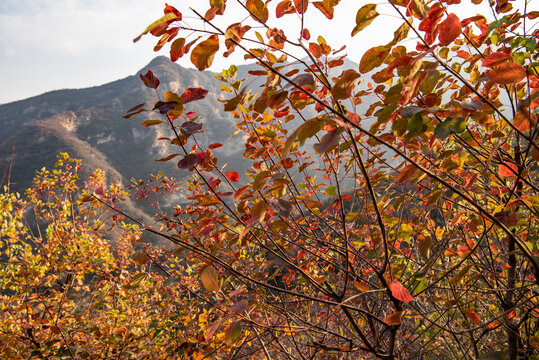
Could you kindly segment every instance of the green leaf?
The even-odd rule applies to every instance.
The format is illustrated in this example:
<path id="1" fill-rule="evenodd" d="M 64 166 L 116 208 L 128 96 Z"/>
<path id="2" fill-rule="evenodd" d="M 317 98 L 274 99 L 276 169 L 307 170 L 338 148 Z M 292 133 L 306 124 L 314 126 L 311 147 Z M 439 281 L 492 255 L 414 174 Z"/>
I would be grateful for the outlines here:
<path id="1" fill-rule="evenodd" d="M 380 46 L 374 47 L 368 50 L 363 56 L 360 62 L 359 69 L 361 73 L 366 73 L 381 65 L 391 50 L 391 46 L 383 45 L 385 46 Z"/>
<path id="2" fill-rule="evenodd" d="M 356 18 L 356 25 L 352 31 L 351 36 L 355 36 L 359 32 L 368 26 L 379 14 L 376 10 L 376 4 L 366 4 L 357 11 Z"/>
<path id="3" fill-rule="evenodd" d="M 329 196 L 333 197 L 337 197 L 337 190 L 335 186 L 330 186 L 326 188 L 325 193 Z"/>
<path id="4" fill-rule="evenodd" d="M 225 335 L 224 339 L 226 344 L 230 346 L 234 345 L 241 337 L 242 331 L 242 327 L 240 321 L 235 321 L 229 325 L 226 329 L 225 331 Z"/>
<path id="5" fill-rule="evenodd" d="M 408 121 L 407 130 L 412 134 L 418 134 L 422 132 L 423 126 L 423 117 L 421 113 L 417 113 L 411 117 Z"/>
<path id="6" fill-rule="evenodd" d="M 138 273 L 131 278 L 130 285 L 133 287 L 138 287 L 141 283 L 148 275 L 147 273 Z"/>
<path id="7" fill-rule="evenodd" d="M 326 119 L 325 115 L 317 118 L 309 119 L 304 123 L 297 129 L 298 133 L 297 134 L 297 138 L 300 143 L 300 145 L 304 145 L 306 139 L 312 137 L 318 133 L 323 127 L 326 123 Z"/>
<path id="8" fill-rule="evenodd" d="M 449 117 L 437 126 L 434 131 L 434 135 L 439 139 L 442 140 L 446 139 L 449 135 L 454 134 L 458 134 L 464 132 L 466 129 L 466 121 L 463 117 L 453 118 Z"/>

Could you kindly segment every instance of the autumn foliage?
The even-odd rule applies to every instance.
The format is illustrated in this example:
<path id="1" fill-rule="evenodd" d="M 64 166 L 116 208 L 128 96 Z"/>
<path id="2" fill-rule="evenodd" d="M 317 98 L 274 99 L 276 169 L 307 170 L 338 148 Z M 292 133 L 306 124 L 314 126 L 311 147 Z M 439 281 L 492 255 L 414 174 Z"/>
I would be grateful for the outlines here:
<path id="1" fill-rule="evenodd" d="M 60 163 L 65 169 L 40 175 L 24 201 L 8 193 L 1 198 L 9 210 L 1 214 L 9 226 L 1 234 L 3 254 L 2 352 L 11 356 L 119 357 L 134 358 L 306 358 L 425 359 L 536 358 L 539 351 L 539 300 L 538 219 L 539 211 L 537 119 L 539 100 L 538 30 L 532 25 L 539 13 L 506 1 L 491 2 L 492 14 L 455 15 L 460 1 L 391 0 L 383 4 L 402 20 L 391 41 L 366 51 L 357 68 L 344 68 L 346 49 L 335 49 L 307 26 L 310 12 L 320 12 L 332 21 L 339 0 L 240 1 L 243 20 L 220 28 L 213 20 L 229 16 L 226 0 L 210 0 L 206 14 L 166 5 L 163 16 L 143 31 L 159 38 L 156 51 L 169 43 L 172 61 L 187 55 L 199 71 L 210 67 L 215 57 L 240 51 L 259 66 L 240 79 L 236 65 L 216 75 L 226 96 L 222 106 L 237 120 L 237 132 L 244 140 L 244 158 L 254 165 L 245 175 L 218 162 L 219 145 L 199 146 L 205 124 L 186 105 L 208 95 L 203 88 L 184 89 L 178 94 L 165 90 L 151 70 L 140 76 L 145 85 L 157 91 L 157 98 L 128 110 L 125 119 L 147 112 L 156 118 L 141 125 L 168 127 L 167 141 L 178 150 L 163 159 L 193 173 L 187 182 L 160 175 L 130 185 L 131 197 L 154 204 L 156 212 L 154 223 L 144 223 L 122 209 L 123 189 L 105 186 L 97 172 L 81 193 L 72 178 L 77 164 L 65 157 Z M 358 4 L 355 26 L 348 30 L 358 39 L 380 15 L 375 4 Z M 301 23 L 300 39 L 271 25 L 277 17 Z M 24 208 L 34 212 L 42 233 L 32 235 L 24 224 Z M 167 209 L 158 202 L 170 194 L 183 194 L 187 202 Z M 171 248 L 139 243 L 146 233 L 169 241 Z M 105 239 L 116 231 L 114 250 Z"/>

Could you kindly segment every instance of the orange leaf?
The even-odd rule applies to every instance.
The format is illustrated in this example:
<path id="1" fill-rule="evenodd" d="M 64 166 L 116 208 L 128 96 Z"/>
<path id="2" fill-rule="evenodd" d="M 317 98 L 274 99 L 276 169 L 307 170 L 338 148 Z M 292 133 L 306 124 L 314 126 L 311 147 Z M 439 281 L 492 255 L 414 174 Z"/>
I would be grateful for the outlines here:
<path id="1" fill-rule="evenodd" d="M 148 256 L 144 253 L 140 252 L 136 254 L 133 259 L 135 263 L 139 265 L 143 265 L 150 260 Z"/>
<path id="2" fill-rule="evenodd" d="M 313 5 L 317 8 L 329 19 L 333 19 L 334 11 L 333 4 L 330 2 L 326 1 L 318 1 L 313 3 Z"/>
<path id="3" fill-rule="evenodd" d="M 355 287 L 359 290 L 363 292 L 369 291 L 370 290 L 369 286 L 365 283 L 358 281 L 354 281 L 353 283 Z"/>
<path id="4" fill-rule="evenodd" d="M 526 69 L 522 65 L 512 62 L 498 64 L 491 70 L 487 72 L 489 79 L 494 82 L 500 84 L 513 84 L 518 82 L 523 79 L 526 75 Z"/>
<path id="5" fill-rule="evenodd" d="M 207 267 L 203 269 L 200 273 L 200 278 L 202 283 L 205 288 L 209 291 L 215 292 L 220 290 L 218 275 L 217 271 L 211 266 L 207 266 Z"/>
<path id="6" fill-rule="evenodd" d="M 456 39 L 462 32 L 461 24 L 459 18 L 455 14 L 451 13 L 444 21 L 440 23 L 439 28 L 439 40 L 441 44 L 445 46 L 448 45 Z"/>
<path id="7" fill-rule="evenodd" d="M 511 55 L 505 52 L 494 52 L 486 57 L 482 62 L 482 66 L 485 67 L 491 67 L 501 63 L 510 59 L 511 59 Z"/>
<path id="8" fill-rule="evenodd" d="M 308 7 L 309 1 L 310 0 L 294 0 L 294 4 L 298 13 L 301 14 L 305 13 Z"/>
<path id="9" fill-rule="evenodd" d="M 238 172 L 234 171 L 228 171 L 226 174 L 227 179 L 231 181 L 231 182 L 235 182 L 239 181 L 240 176 L 239 176 Z"/>
<path id="10" fill-rule="evenodd" d="M 320 45 L 312 42 L 310 43 L 309 44 L 309 52 L 314 56 L 317 58 L 321 57 L 322 53 L 322 49 Z"/>
<path id="11" fill-rule="evenodd" d="M 385 322 L 390 325 L 400 325 L 401 323 L 401 319 L 403 315 L 404 311 L 395 311 L 395 312 L 386 317 Z"/>
<path id="12" fill-rule="evenodd" d="M 401 170 L 398 175 L 396 181 L 399 184 L 404 182 L 407 180 L 416 172 L 417 168 L 413 165 L 408 165 Z"/>
<path id="13" fill-rule="evenodd" d="M 520 109 L 515 116 L 513 120 L 513 123 L 517 129 L 523 132 L 528 130 L 537 123 L 537 119 L 536 115 L 529 111 L 523 110 L 525 109 Z"/>
<path id="14" fill-rule="evenodd" d="M 407 303 L 414 300 L 412 296 L 409 293 L 406 288 L 404 288 L 400 282 L 396 281 L 393 281 L 389 286 L 389 288 L 393 296 L 397 299 L 403 302 Z"/>
<path id="15" fill-rule="evenodd" d="M 335 100 L 339 100 L 349 98 L 352 94 L 353 89 L 355 88 L 354 84 L 357 78 L 359 78 L 361 75 L 354 70 L 350 69 L 344 71 L 334 86 L 331 90 L 331 92 Z"/>
<path id="16" fill-rule="evenodd" d="M 191 56 L 191 62 L 196 66 L 199 71 L 202 71 L 210 67 L 213 61 L 215 53 L 219 50 L 219 42 L 218 35 L 215 34 L 210 36 L 207 40 L 203 41 L 196 46 L 192 51 Z"/>
<path id="17" fill-rule="evenodd" d="M 242 195 L 249 189 L 249 185 L 246 185 L 239 188 L 234 195 L 234 201 L 236 201 L 241 198 L 242 198 Z"/>
<path id="18" fill-rule="evenodd" d="M 246 2 L 246 6 L 254 20 L 255 20 L 262 23 L 268 22 L 267 21 L 269 17 L 269 12 L 265 3 L 261 0 L 249 0 Z"/>
<path id="19" fill-rule="evenodd" d="M 276 8 L 276 15 L 278 19 L 286 14 L 293 13 L 296 11 L 292 5 L 292 1 L 290 0 L 284 0 L 279 3 Z"/>
<path id="20" fill-rule="evenodd" d="M 518 167 L 516 164 L 507 162 L 501 165 L 500 165 L 499 169 L 498 174 L 503 177 L 513 176 L 517 174 L 518 172 Z"/>

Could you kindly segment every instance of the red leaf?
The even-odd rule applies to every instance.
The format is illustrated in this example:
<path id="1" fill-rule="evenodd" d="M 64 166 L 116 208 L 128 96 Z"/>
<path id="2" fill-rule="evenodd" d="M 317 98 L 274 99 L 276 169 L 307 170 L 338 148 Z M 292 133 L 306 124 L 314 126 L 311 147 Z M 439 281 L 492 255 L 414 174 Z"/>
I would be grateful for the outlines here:
<path id="1" fill-rule="evenodd" d="M 276 8 L 276 15 L 278 19 L 286 14 L 293 13 L 295 12 L 294 6 L 293 8 L 291 0 L 284 0 L 279 3 Z"/>
<path id="2" fill-rule="evenodd" d="M 395 312 L 386 317 L 385 322 L 390 325 L 400 325 L 401 323 L 401 319 L 403 315 L 404 311 L 395 311 Z"/>
<path id="3" fill-rule="evenodd" d="M 198 157 L 194 154 L 189 154 L 186 156 L 178 162 L 177 166 L 181 169 L 188 169 L 194 166 L 197 162 Z"/>
<path id="4" fill-rule="evenodd" d="M 185 121 L 187 122 L 182 123 L 181 128 L 182 132 L 183 132 L 188 135 L 191 135 L 198 132 L 203 128 L 202 124 L 196 123 L 189 121 Z"/>
<path id="5" fill-rule="evenodd" d="M 212 143 L 214 144 L 210 144 L 208 147 L 209 149 L 213 149 L 218 148 L 223 146 L 223 144 L 219 143 Z"/>
<path id="6" fill-rule="evenodd" d="M 177 20 L 178 21 L 182 20 L 182 16 L 181 12 L 180 12 L 174 7 L 165 3 L 165 7 L 164 12 L 165 14 L 170 13 L 174 13 L 177 17 L 176 21 Z"/>
<path id="7" fill-rule="evenodd" d="M 140 77 L 143 82 L 147 87 L 155 89 L 159 86 L 160 82 L 158 78 L 154 76 L 153 72 L 151 70 L 147 70 L 146 75 L 140 74 Z"/>
<path id="8" fill-rule="evenodd" d="M 518 217 L 516 212 L 512 211 L 503 211 L 498 213 L 497 213 L 493 216 L 498 220 L 504 225 L 508 227 L 513 227 L 518 225 Z"/>
<path id="9" fill-rule="evenodd" d="M 485 67 L 491 67 L 501 63 L 507 60 L 511 59 L 511 55 L 505 52 L 494 52 L 486 57 L 482 62 L 482 66 Z"/>
<path id="10" fill-rule="evenodd" d="M 477 326 L 479 326 L 481 323 L 481 321 L 478 315 L 474 312 L 472 312 L 466 311 L 465 313 L 468 318 Z"/>
<path id="11" fill-rule="evenodd" d="M 288 158 L 286 158 L 282 160 L 282 164 L 285 169 L 289 169 L 293 167 L 294 163 L 293 160 L 287 157 Z"/>
<path id="12" fill-rule="evenodd" d="M 490 80 L 496 83 L 504 85 L 507 84 L 513 84 L 518 82 L 523 79 L 526 75 L 526 69 L 522 65 L 512 62 L 498 64 L 491 70 L 487 72 L 487 74 Z"/>
<path id="13" fill-rule="evenodd" d="M 190 48 L 198 39 L 192 40 L 189 44 L 185 44 L 186 39 L 184 38 L 177 38 L 171 45 L 170 51 L 170 55 L 171 61 L 175 62 L 176 61 L 188 52 Z"/>
<path id="14" fill-rule="evenodd" d="M 103 186 L 98 186 L 100 187 L 96 188 L 94 192 L 96 192 L 94 193 L 100 196 L 104 196 L 104 193 Z"/>
<path id="15" fill-rule="evenodd" d="M 199 100 L 205 98 L 208 92 L 208 91 L 202 88 L 188 88 L 182 93 L 181 97 L 183 101 L 184 105 L 185 104 L 189 102 Z"/>
<path id="16" fill-rule="evenodd" d="M 412 296 L 409 293 L 406 288 L 404 288 L 400 282 L 396 281 L 393 281 L 389 286 L 389 288 L 393 296 L 397 299 L 403 302 L 407 303 L 414 300 Z"/>
<path id="17" fill-rule="evenodd" d="M 418 29 L 425 32 L 425 41 L 430 45 L 433 43 L 437 36 L 438 32 L 439 23 L 444 13 L 444 8 L 441 7 L 439 3 L 435 3 L 430 9 L 427 16 L 419 25 Z"/>
<path id="18" fill-rule="evenodd" d="M 231 181 L 231 182 L 235 182 L 239 181 L 240 176 L 239 176 L 238 172 L 234 171 L 228 171 L 226 174 L 227 179 Z"/>
<path id="19" fill-rule="evenodd" d="M 445 46 L 448 45 L 456 39 L 462 32 L 461 24 L 459 18 L 455 14 L 451 13 L 439 26 L 439 40 L 441 44 Z"/>
<path id="20" fill-rule="evenodd" d="M 500 165 L 499 169 L 498 174 L 503 177 L 514 176 L 518 173 L 518 167 L 516 164 L 507 162 L 501 165 Z"/>
<path id="21" fill-rule="evenodd" d="M 308 41 L 309 40 L 311 36 L 309 31 L 306 27 L 304 30 L 303 28 L 302 34 L 302 38 Z"/>
<path id="22" fill-rule="evenodd" d="M 338 128 L 331 131 L 326 134 L 321 138 L 320 142 L 313 145 L 313 148 L 317 153 L 322 154 L 324 153 L 330 148 L 334 145 L 338 144 L 342 130 L 342 129 Z"/>
<path id="23" fill-rule="evenodd" d="M 204 152 L 198 152 L 194 155 L 196 155 L 197 159 L 196 163 L 199 165 L 203 165 L 205 163 L 207 156 L 208 155 Z"/>

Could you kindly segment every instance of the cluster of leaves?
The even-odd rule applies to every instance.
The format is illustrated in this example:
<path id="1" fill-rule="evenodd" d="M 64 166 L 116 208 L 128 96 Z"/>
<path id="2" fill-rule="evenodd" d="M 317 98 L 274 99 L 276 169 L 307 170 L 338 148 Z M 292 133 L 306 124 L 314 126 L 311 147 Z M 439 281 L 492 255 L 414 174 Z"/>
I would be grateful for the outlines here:
<path id="1" fill-rule="evenodd" d="M 261 67 L 248 74 L 262 84 L 260 92 L 238 77 L 234 66 L 216 77 L 223 82 L 222 91 L 232 94 L 223 105 L 238 121 L 237 130 L 245 135 L 245 156 L 255 163 L 240 188 L 217 162 L 210 150 L 198 150 L 195 132 L 186 132 L 176 119 L 179 102 L 162 114 L 173 136 L 164 140 L 181 147 L 179 166 L 195 172 L 190 187 L 192 204 L 171 215 L 162 212 L 160 219 L 191 254 L 213 266 L 200 279 L 208 290 L 245 288 L 250 300 L 241 323 L 252 330 L 241 338 L 257 340 L 240 351 L 268 357 L 313 358 L 342 352 L 384 359 L 409 358 L 477 358 L 493 350 L 511 359 L 536 354 L 539 349 L 537 298 L 539 276 L 537 218 L 539 205 L 537 123 L 539 76 L 537 34 L 528 24 L 539 15 L 502 0 L 491 2 L 493 21 L 480 14 L 461 19 L 450 10 L 461 1 L 390 0 L 386 3 L 403 22 L 390 42 L 366 51 L 357 69 L 343 68 L 344 57 L 320 36 L 313 42 L 307 26 L 310 12 L 319 11 L 331 20 L 340 1 L 238 1 L 245 13 L 241 22 L 234 22 L 224 0 L 212 0 L 205 16 L 193 10 L 203 27 L 183 20 L 180 12 L 167 5 L 164 16 L 145 30 L 160 38 L 156 49 L 183 33 L 187 36 L 173 41 L 170 50 L 173 62 L 187 53 L 199 71 L 208 68 L 224 42 L 226 56 L 239 49 Z M 352 35 L 356 36 L 379 16 L 374 3 L 359 7 Z M 289 34 L 271 25 L 273 19 L 286 17 L 301 24 L 299 40 L 292 41 Z M 413 33 L 418 42 L 414 50 L 400 44 Z M 228 28 L 218 28 L 213 19 L 227 14 Z M 366 75 L 373 79 L 365 89 L 357 81 Z M 211 316 L 219 323 L 219 309 L 209 309 Z M 303 50 L 303 60 L 292 54 Z M 313 151 L 304 147 L 314 141 Z"/>
<path id="2" fill-rule="evenodd" d="M 201 287 L 193 273 L 197 270 L 196 263 L 179 259 L 175 252 L 157 249 L 142 243 L 141 232 L 113 210 L 126 194 L 118 187 L 112 185 L 105 190 L 103 171 L 95 171 L 82 189 L 78 184 L 79 162 L 72 159 L 66 154 L 61 154 L 53 171 L 42 169 L 36 178 L 24 197 L 5 191 L 0 196 L 0 357 L 12 359 L 49 359 L 53 358 L 86 359 L 133 358 L 157 359 L 193 357 L 202 358 L 200 350 L 209 347 L 203 344 L 208 323 L 208 309 L 214 305 L 196 293 Z M 236 327 L 232 326 L 232 335 L 218 334 L 213 341 L 224 343 L 237 334 Z M 158 267 L 161 261 L 167 261 L 171 269 L 167 270 Z M 238 313 L 243 306 L 241 302 L 234 308 Z M 235 320 L 231 314 L 227 325 Z"/>
<path id="3" fill-rule="evenodd" d="M 151 181 L 134 183 L 130 189 L 138 199 L 150 201 L 156 208 L 155 224 L 145 224 L 119 210 L 119 188 L 105 192 L 100 184 L 79 200 L 72 200 L 74 185 L 60 187 L 54 173 L 41 175 L 55 200 L 40 212 L 39 196 L 30 192 L 29 202 L 48 224 L 46 236 L 28 237 L 20 212 L 7 211 L 8 231 L 0 238 L 19 245 L 16 255 L 9 249 L 6 271 L 22 270 L 21 259 L 28 256 L 31 270 L 50 262 L 52 279 L 45 282 L 47 271 L 2 276 L 13 283 L 3 286 L 7 300 L 15 291 L 19 309 L 2 312 L 4 334 L 19 334 L 7 343 L 26 343 L 24 350 L 8 345 L 9 355 L 22 351 L 85 351 L 90 356 L 111 356 L 111 350 L 148 357 L 151 351 L 164 357 L 183 355 L 212 358 L 327 358 L 350 357 L 388 359 L 438 358 L 535 357 L 539 350 L 539 249 L 538 124 L 539 88 L 537 31 L 529 26 L 539 13 L 516 9 L 506 0 L 491 2 L 494 20 L 478 14 L 461 20 L 451 9 L 461 1 L 390 0 L 386 3 L 403 22 L 389 43 L 367 50 L 356 69 L 344 68 L 344 49 L 333 49 L 321 35 L 313 42 L 307 25 L 310 13 L 318 11 L 331 20 L 339 0 L 237 1 L 245 13 L 229 13 L 226 0 L 210 0 L 209 11 L 188 23 L 177 9 L 167 4 L 163 16 L 143 31 L 159 37 L 156 51 L 169 42 L 172 61 L 188 54 L 198 70 L 207 69 L 224 43 L 226 57 L 238 49 L 260 66 L 243 79 L 234 65 L 216 76 L 222 83 L 224 109 L 237 119 L 237 133 L 244 135 L 244 157 L 254 164 L 245 175 L 225 168 L 214 153 L 222 144 L 200 145 L 204 125 L 194 112 L 186 112 L 185 105 L 207 95 L 203 88 L 190 88 L 179 94 L 159 91 L 160 82 L 151 71 L 140 75 L 145 85 L 156 90 L 157 100 L 130 108 L 125 118 L 151 112 L 159 119 L 143 121 L 144 126 L 167 126 L 171 134 L 161 139 L 179 150 L 159 161 L 177 161 L 178 168 L 190 170 L 194 176 L 184 183 L 158 174 Z M 147 248 L 137 256 L 131 235 L 121 236 L 114 253 L 103 243 L 89 258 L 78 246 L 105 238 L 100 211 L 129 219 L 137 229 L 171 241 L 173 250 Z M 359 5 L 352 36 L 360 36 L 379 15 L 376 4 Z M 297 42 L 270 23 L 278 17 L 302 24 Z M 53 290 L 53 282 L 70 274 L 88 287 Z M 178 193 L 190 202 L 167 211 L 159 199 Z M 57 239 L 54 258 L 33 260 L 49 243 L 45 238 Z M 71 271 L 72 256 L 81 256 L 77 263 L 96 262 Z M 218 28 L 213 18 L 227 15 L 228 28 Z M 401 45 L 413 33 L 418 42 L 414 49 Z M 7 194 L 4 201 L 19 205 L 19 199 Z M 84 325 L 89 317 L 96 325 L 90 329 Z M 359 85 L 361 78 L 369 77 L 366 88 Z M 121 233 L 135 227 L 122 225 Z M 96 346 L 82 347 L 82 340 Z M 145 264 L 144 272 L 132 272 Z M 304 59 L 292 54 L 300 50 Z M 27 206 L 13 205 L 19 211 Z"/>

